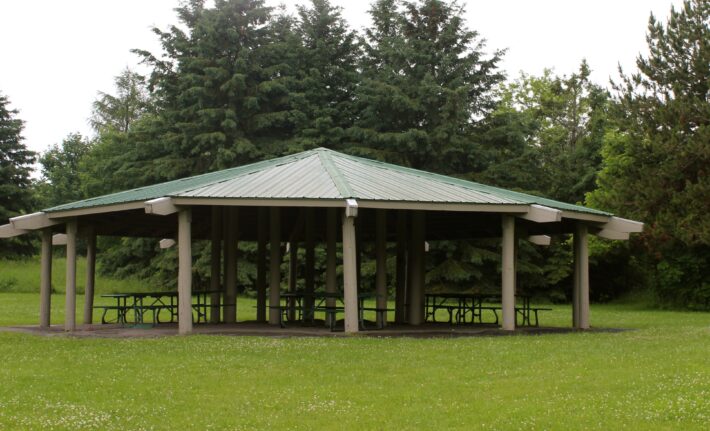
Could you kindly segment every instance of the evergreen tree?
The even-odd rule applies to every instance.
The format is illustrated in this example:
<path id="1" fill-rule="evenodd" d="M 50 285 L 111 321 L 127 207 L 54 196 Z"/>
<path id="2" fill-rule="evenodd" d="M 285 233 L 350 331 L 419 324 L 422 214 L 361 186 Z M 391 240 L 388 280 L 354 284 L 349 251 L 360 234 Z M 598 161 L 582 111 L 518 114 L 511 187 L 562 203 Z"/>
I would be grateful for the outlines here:
<path id="1" fill-rule="evenodd" d="M 589 80 L 590 69 L 584 60 L 578 72 L 568 76 L 555 76 L 548 69 L 539 77 L 522 74 L 520 78 L 509 84 L 502 85 L 501 100 L 497 108 L 485 121 L 486 133 L 482 134 L 481 144 L 486 148 L 488 166 L 475 178 L 481 181 L 571 203 L 582 202 L 586 193 L 594 190 L 596 176 L 601 164 L 601 147 L 604 136 L 616 126 L 610 115 L 610 102 L 608 92 Z"/>
<path id="2" fill-rule="evenodd" d="M 204 1 L 194 0 L 177 9 L 181 26 L 172 26 L 168 31 L 154 30 L 161 40 L 163 52 L 159 55 L 136 50 L 153 69 L 149 82 L 157 104 L 158 118 L 151 126 L 152 134 L 143 145 L 152 155 L 153 163 L 163 178 L 150 178 L 144 180 L 171 179 L 241 164 L 283 153 L 292 134 L 293 121 L 289 98 L 292 58 L 299 53 L 292 48 L 298 45 L 292 30 L 292 19 L 283 15 L 276 17 L 263 0 L 216 0 L 213 8 L 205 8 Z"/>
<path id="3" fill-rule="evenodd" d="M 30 176 L 35 158 L 35 153 L 27 149 L 22 138 L 23 121 L 17 117 L 18 111 L 10 108 L 8 98 L 0 93 L 0 223 L 7 223 L 8 219 L 28 212 L 34 206 L 31 187 L 32 183 Z M 0 257 L 29 254 L 34 250 L 28 238 L 24 236 L 11 240 L 0 241 Z"/>
<path id="4" fill-rule="evenodd" d="M 90 122 L 95 131 L 99 132 L 107 130 L 111 130 L 127 134 L 131 125 L 145 113 L 150 107 L 149 96 L 145 87 L 145 81 L 142 76 L 126 68 L 114 79 L 116 95 L 100 92 L 93 104 L 92 116 Z"/>
<path id="5" fill-rule="evenodd" d="M 85 196 L 80 175 L 80 165 L 91 149 L 91 143 L 79 133 L 72 133 L 65 138 L 60 145 L 54 145 L 42 154 L 39 159 L 41 166 L 42 180 L 37 187 L 38 196 L 41 201 L 41 206 L 45 208 L 83 199 Z"/>
<path id="6" fill-rule="evenodd" d="M 360 53 L 355 32 L 350 29 L 341 14 L 341 9 L 335 7 L 327 0 L 311 0 L 310 7 L 298 6 L 298 20 L 295 30 L 300 38 L 300 54 L 296 58 L 296 82 L 292 97 L 294 109 L 301 114 L 295 121 L 295 132 L 299 145 L 297 150 L 319 147 L 342 149 L 346 139 L 345 131 L 351 127 L 355 116 L 354 108 L 354 94 L 359 81 L 358 64 Z"/>
<path id="7" fill-rule="evenodd" d="M 88 197 L 96 196 L 130 188 L 145 184 L 146 169 L 152 161 L 154 155 L 150 146 L 145 144 L 161 123 L 156 121 L 155 107 L 148 91 L 143 77 L 126 69 L 114 78 L 114 88 L 112 94 L 100 91 L 94 103 L 90 122 L 97 135 L 93 141 L 89 151 L 82 157 L 78 169 L 81 179 L 82 194 Z"/>
<path id="8" fill-rule="evenodd" d="M 638 73 L 624 76 L 614 87 L 618 95 L 620 127 L 617 132 L 608 135 L 603 148 L 604 165 L 598 180 L 599 189 L 588 197 L 591 204 L 646 223 L 644 232 L 630 244 L 632 254 L 644 273 L 652 275 L 648 282 L 665 302 L 710 308 L 710 280 L 707 269 L 710 265 L 710 176 L 707 171 L 710 164 L 710 3 L 702 0 L 687 0 L 679 11 L 672 7 L 670 17 L 665 25 L 650 17 L 647 38 L 650 55 L 637 58 Z"/>
<path id="9" fill-rule="evenodd" d="M 484 58 L 484 42 L 476 32 L 467 28 L 462 17 L 463 9 L 455 1 L 425 0 L 414 2 L 404 2 L 393 0 L 377 0 L 370 11 L 374 25 L 366 33 L 365 58 L 363 62 L 364 80 L 358 92 L 358 118 L 351 132 L 360 149 L 355 151 L 411 166 L 444 173 L 466 173 L 479 153 L 472 138 L 477 120 L 491 112 L 495 105 L 493 89 L 504 77 L 496 68 L 503 51 L 495 51 L 490 58 Z"/>

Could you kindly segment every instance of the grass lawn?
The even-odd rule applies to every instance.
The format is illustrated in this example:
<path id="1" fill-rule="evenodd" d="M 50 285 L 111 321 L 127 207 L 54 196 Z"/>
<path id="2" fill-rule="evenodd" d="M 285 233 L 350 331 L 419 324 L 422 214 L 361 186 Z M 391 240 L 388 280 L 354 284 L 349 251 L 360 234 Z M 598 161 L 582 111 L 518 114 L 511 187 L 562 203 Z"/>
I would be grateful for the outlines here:
<path id="1" fill-rule="evenodd" d="M 631 306 L 593 305 L 590 315 L 594 326 L 634 329 L 619 333 L 581 333 L 558 335 L 444 339 L 310 338 L 279 338 L 199 336 L 140 339 L 95 339 L 0 333 L 0 429 L 351 429 L 380 430 L 421 429 L 629 429 L 706 430 L 710 419 L 710 314 L 643 310 Z M 0 293 L 0 325 L 37 324 L 37 293 Z M 568 326 L 572 316 L 569 307 L 554 306 L 555 310 L 541 316 L 545 325 Z M 62 322 L 63 295 L 53 295 L 53 323 Z M 240 297 L 240 317 L 249 319 L 253 301 Z"/>

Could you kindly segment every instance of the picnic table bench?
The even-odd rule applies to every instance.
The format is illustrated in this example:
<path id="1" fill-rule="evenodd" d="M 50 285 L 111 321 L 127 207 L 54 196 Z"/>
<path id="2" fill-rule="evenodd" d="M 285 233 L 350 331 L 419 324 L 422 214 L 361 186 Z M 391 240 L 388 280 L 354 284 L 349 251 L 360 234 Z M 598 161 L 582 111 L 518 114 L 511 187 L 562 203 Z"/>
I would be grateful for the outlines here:
<path id="1" fill-rule="evenodd" d="M 317 292 L 313 293 L 297 292 L 285 292 L 280 295 L 281 303 L 277 306 L 269 306 L 270 309 L 277 309 L 279 314 L 279 326 L 285 327 L 287 321 L 298 321 L 313 324 L 315 323 L 315 313 L 325 313 L 325 324 L 334 331 L 338 315 L 345 312 L 342 294 L 335 292 Z M 365 306 L 365 300 L 374 297 L 369 293 L 360 293 L 358 297 L 358 321 L 361 329 L 368 329 L 365 318 L 365 312 L 375 312 L 377 323 L 376 328 L 381 330 L 386 319 L 386 313 L 394 310 L 389 308 L 382 308 Z M 306 299 L 312 299 L 312 305 L 306 305 Z"/>
<path id="2" fill-rule="evenodd" d="M 470 323 L 485 323 L 483 316 L 485 310 L 491 312 L 494 321 L 489 323 L 498 324 L 499 320 L 498 311 L 502 310 L 501 306 L 493 303 L 500 302 L 501 294 L 461 293 L 434 293 L 425 295 L 425 321 L 436 322 L 436 313 L 440 310 L 446 311 L 448 315 L 448 323 L 453 324 L 467 323 L 470 315 Z M 533 307 L 530 303 L 530 295 L 515 295 L 520 300 L 521 304 L 515 306 L 516 325 L 519 317 L 521 326 L 539 326 L 539 312 L 553 310 L 546 307 Z"/>
<path id="3" fill-rule="evenodd" d="M 146 314 L 150 313 L 151 317 L 150 321 L 154 325 L 159 323 L 176 322 L 178 318 L 178 292 L 133 292 L 131 293 L 112 293 L 100 295 L 101 297 L 116 299 L 115 305 L 97 305 L 93 307 L 102 311 L 101 324 L 116 323 L 125 325 L 130 323 L 136 325 L 146 323 Z M 208 302 L 208 295 L 214 292 L 208 291 L 196 291 L 192 293 L 195 300 L 192 305 L 194 313 L 193 322 L 207 322 L 207 311 L 211 306 Z M 161 320 L 161 315 L 164 311 L 168 313 L 168 319 Z M 116 318 L 111 320 L 108 316 L 110 312 L 116 312 Z M 133 314 L 133 321 L 129 323 L 129 313 Z"/>

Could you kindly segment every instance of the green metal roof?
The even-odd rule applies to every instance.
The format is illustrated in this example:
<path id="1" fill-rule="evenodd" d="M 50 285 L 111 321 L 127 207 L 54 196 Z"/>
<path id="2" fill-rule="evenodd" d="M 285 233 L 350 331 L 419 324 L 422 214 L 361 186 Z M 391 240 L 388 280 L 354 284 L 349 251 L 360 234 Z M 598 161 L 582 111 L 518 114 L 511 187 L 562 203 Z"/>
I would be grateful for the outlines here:
<path id="1" fill-rule="evenodd" d="M 48 208 L 45 212 L 55 212 L 144 201 L 161 197 L 180 197 L 226 199 L 279 199 L 340 200 L 351 198 L 362 200 L 392 202 L 483 204 L 537 204 L 562 210 L 601 215 L 612 215 L 597 210 L 485 185 L 456 178 L 352 156 L 321 148 L 296 154 L 229 169 L 107 195 Z"/>

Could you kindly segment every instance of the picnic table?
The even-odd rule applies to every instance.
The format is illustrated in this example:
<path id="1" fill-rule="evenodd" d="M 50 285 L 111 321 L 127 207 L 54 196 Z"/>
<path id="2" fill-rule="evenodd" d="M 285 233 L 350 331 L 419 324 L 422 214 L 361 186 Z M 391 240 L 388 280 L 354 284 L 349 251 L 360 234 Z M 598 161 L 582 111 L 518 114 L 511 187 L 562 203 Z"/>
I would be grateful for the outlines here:
<path id="1" fill-rule="evenodd" d="M 502 298 L 501 294 L 495 293 L 463 293 L 454 292 L 450 293 L 433 293 L 425 294 L 425 321 L 436 322 L 436 312 L 442 309 L 448 313 L 448 320 L 449 324 L 474 323 L 484 323 L 483 315 L 484 311 L 490 311 L 494 318 L 494 324 L 498 324 L 499 320 L 498 313 L 501 309 L 500 305 Z M 518 303 L 515 307 L 516 318 L 521 317 L 521 325 L 538 326 L 539 322 L 538 317 L 539 311 L 552 309 L 531 306 L 531 299 L 529 295 L 518 294 L 514 297 Z"/>
<path id="2" fill-rule="evenodd" d="M 334 330 L 338 314 L 344 313 L 344 305 L 343 294 L 339 292 L 315 292 L 295 291 L 293 292 L 285 292 L 280 294 L 280 305 L 278 306 L 280 317 L 280 326 L 285 327 L 287 321 L 298 321 L 302 323 L 306 323 L 315 324 L 315 314 L 321 312 L 325 314 L 325 324 Z M 364 314 L 367 311 L 372 311 L 379 315 L 386 315 L 386 312 L 392 310 L 386 308 L 382 309 L 375 307 L 366 307 L 365 301 L 377 297 L 375 293 L 359 293 L 358 298 L 359 324 L 362 329 L 367 329 Z M 381 318 L 377 320 L 382 323 L 385 319 Z M 376 326 L 381 329 L 383 325 Z"/>
<path id="3" fill-rule="evenodd" d="M 168 292 L 138 292 L 102 294 L 101 297 L 115 299 L 115 305 L 100 305 L 93 307 L 103 310 L 101 323 L 138 324 L 146 323 L 146 316 L 150 315 L 152 324 L 164 323 L 168 322 L 172 323 L 178 321 L 178 293 L 174 291 Z M 214 291 L 192 291 L 193 302 L 192 307 L 195 312 L 192 320 L 196 322 L 207 322 L 207 310 L 209 306 L 208 298 Z M 109 312 L 116 312 L 115 320 L 108 319 Z M 132 311 L 133 317 L 133 322 L 129 322 L 128 316 Z M 160 319 L 163 312 L 168 314 L 164 321 Z"/>

